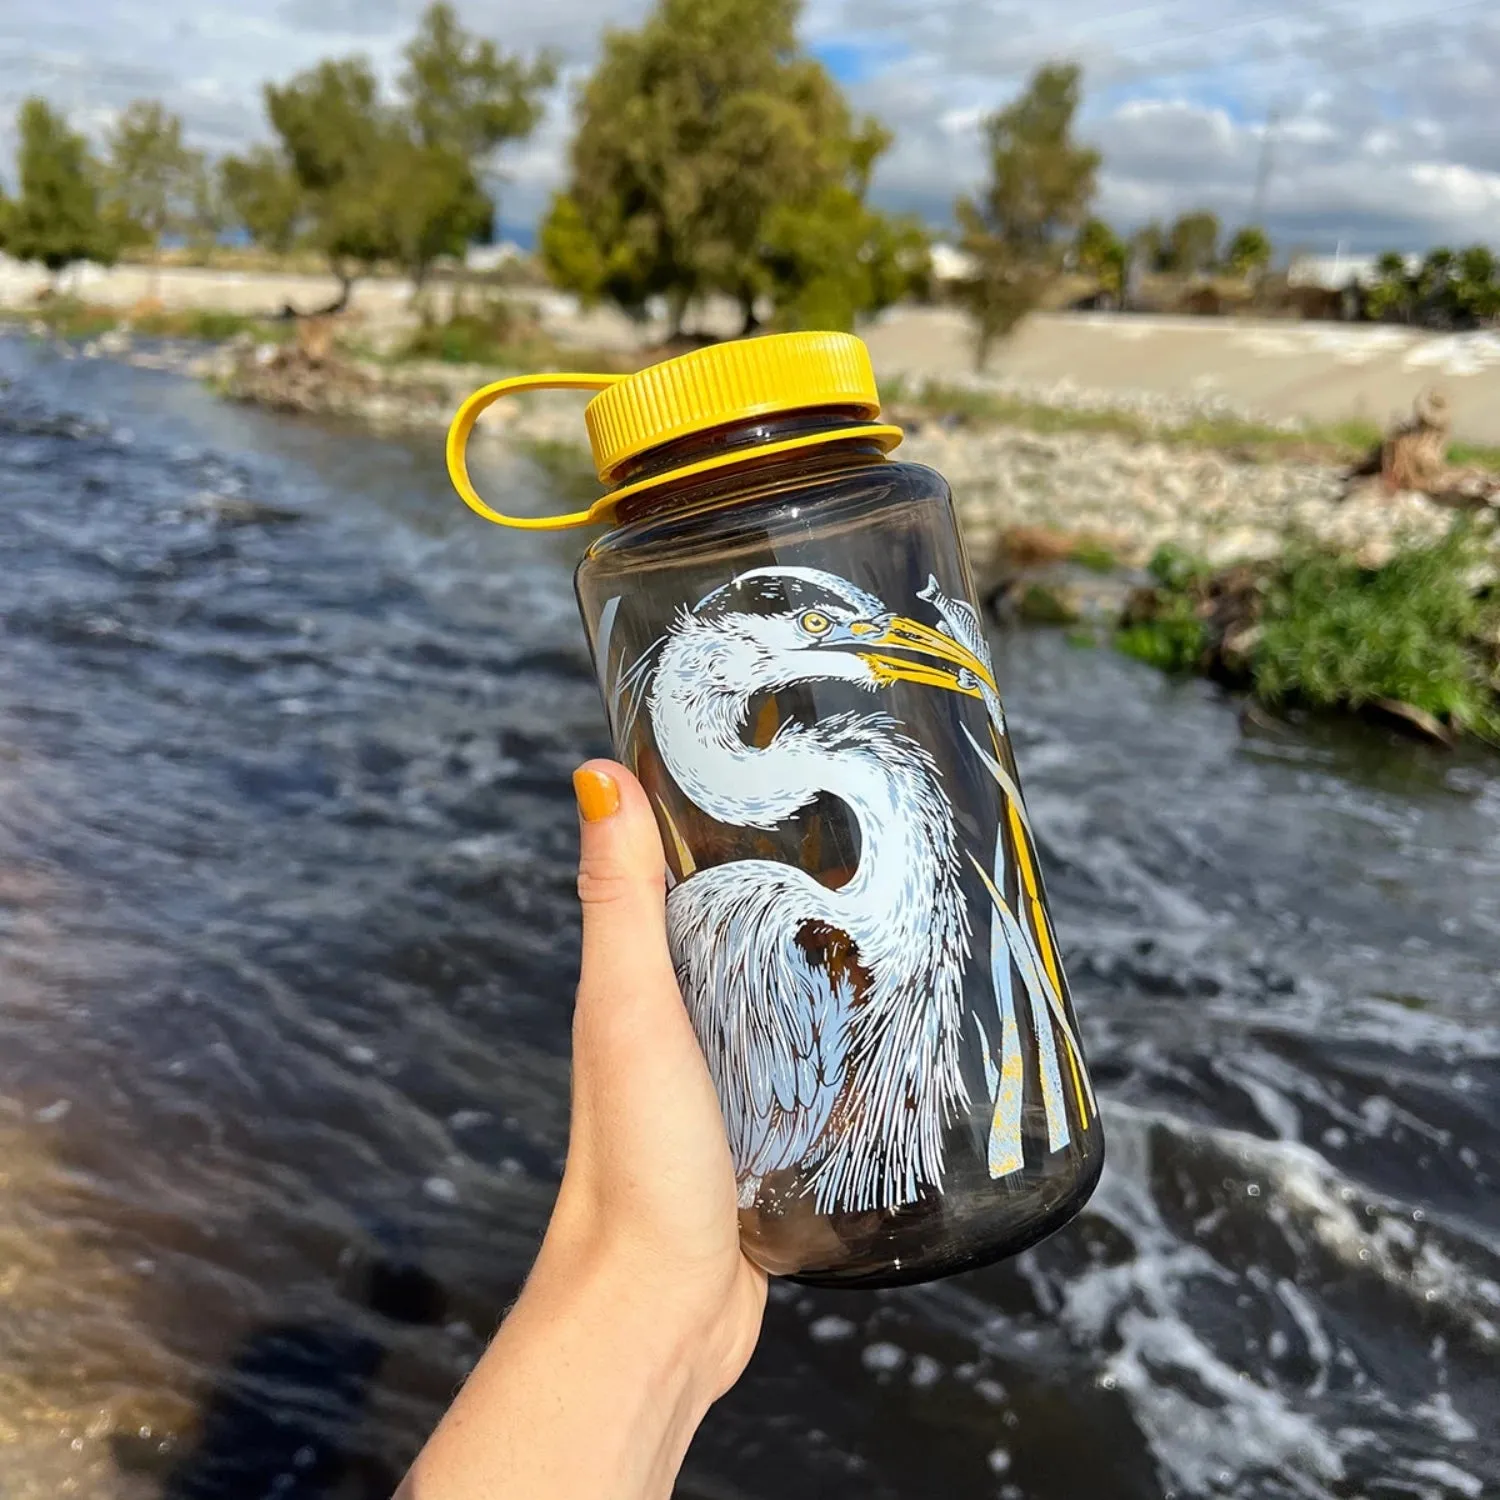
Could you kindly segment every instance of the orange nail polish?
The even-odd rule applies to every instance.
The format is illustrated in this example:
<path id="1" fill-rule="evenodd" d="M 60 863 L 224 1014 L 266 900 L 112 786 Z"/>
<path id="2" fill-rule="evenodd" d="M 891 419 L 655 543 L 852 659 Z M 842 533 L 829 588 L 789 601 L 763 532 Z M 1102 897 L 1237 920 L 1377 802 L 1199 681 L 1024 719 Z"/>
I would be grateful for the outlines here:
<path id="1" fill-rule="evenodd" d="M 613 778 L 598 770 L 580 769 L 572 774 L 575 793 L 581 816 L 587 822 L 594 823 L 611 817 L 619 810 L 620 804 L 619 788 Z"/>

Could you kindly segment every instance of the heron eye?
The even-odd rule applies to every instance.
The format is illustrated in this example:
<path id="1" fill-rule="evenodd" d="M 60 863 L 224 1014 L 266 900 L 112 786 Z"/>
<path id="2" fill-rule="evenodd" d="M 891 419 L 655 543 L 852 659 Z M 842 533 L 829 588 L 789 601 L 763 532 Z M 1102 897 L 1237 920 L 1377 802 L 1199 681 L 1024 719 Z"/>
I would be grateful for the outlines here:
<path id="1" fill-rule="evenodd" d="M 831 628 L 832 622 L 826 615 L 817 611 L 809 611 L 803 614 L 799 622 L 801 627 L 806 633 L 816 636 L 824 634 Z"/>

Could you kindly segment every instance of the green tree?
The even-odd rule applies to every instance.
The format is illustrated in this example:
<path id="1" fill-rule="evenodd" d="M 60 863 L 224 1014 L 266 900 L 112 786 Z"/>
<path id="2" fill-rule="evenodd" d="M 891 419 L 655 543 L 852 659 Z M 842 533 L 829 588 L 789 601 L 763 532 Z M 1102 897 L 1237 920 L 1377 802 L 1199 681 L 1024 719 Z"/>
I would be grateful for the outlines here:
<path id="1" fill-rule="evenodd" d="M 1367 293 L 1367 306 L 1370 316 L 1381 321 L 1410 322 L 1415 302 L 1415 287 L 1404 256 L 1397 252 L 1390 251 L 1382 254 L 1377 259 L 1373 279 Z"/>
<path id="2" fill-rule="evenodd" d="M 1211 270 L 1217 262 L 1220 233 L 1220 223 L 1216 215 L 1208 211 L 1196 211 L 1180 216 L 1173 225 L 1168 240 L 1168 258 L 1171 269 L 1181 274 L 1194 275 Z"/>
<path id="3" fill-rule="evenodd" d="M 769 218 L 762 255 L 775 301 L 777 322 L 780 327 L 851 329 L 859 316 L 882 310 L 910 294 L 924 290 L 930 279 L 930 248 L 928 234 L 920 222 L 909 218 L 895 218 L 870 210 L 856 192 L 842 185 L 829 188 L 812 206 L 781 206 Z"/>
<path id="4" fill-rule="evenodd" d="M 544 261 L 556 282 L 590 300 L 605 298 L 636 314 L 656 295 L 667 298 L 675 332 L 692 300 L 717 292 L 740 302 L 747 331 L 754 329 L 759 299 L 772 299 L 780 322 L 850 324 L 855 315 L 880 305 L 926 262 L 912 224 L 887 220 L 866 205 L 870 173 L 890 138 L 875 121 L 856 119 L 823 66 L 799 51 L 795 35 L 801 0 L 662 0 L 639 30 L 606 32 L 600 64 L 579 97 L 569 184 L 553 201 L 540 237 Z"/>
<path id="5" fill-rule="evenodd" d="M 1492 250 L 1482 245 L 1475 245 L 1461 252 L 1457 258 L 1452 281 L 1452 301 L 1455 321 L 1467 326 L 1485 325 L 1500 317 L 1500 263 Z"/>
<path id="6" fill-rule="evenodd" d="M 542 93 L 555 74 L 549 59 L 526 65 L 463 31 L 450 5 L 429 6 L 405 55 L 406 63 L 395 97 L 384 96 L 369 60 L 357 56 L 323 62 L 280 85 L 266 84 L 263 97 L 277 144 L 224 162 L 221 177 L 225 197 L 252 238 L 277 250 L 302 242 L 322 253 L 341 282 L 340 306 L 344 305 L 355 277 L 386 261 L 401 265 L 420 287 L 438 256 L 462 254 L 469 243 L 488 234 L 494 218 L 494 200 L 481 181 L 498 146 L 533 129 L 540 115 Z"/>
<path id="7" fill-rule="evenodd" d="M 1230 242 L 1225 257 L 1227 265 L 1234 274 L 1243 278 L 1254 278 L 1264 273 L 1271 263 L 1273 252 L 1271 241 L 1265 231 L 1257 226 L 1246 226 L 1238 230 Z"/>
<path id="8" fill-rule="evenodd" d="M 1008 334 L 1037 303 L 1058 271 L 1066 235 L 1084 221 L 1093 196 L 1101 155 L 1076 143 L 1072 133 L 1081 95 L 1081 72 L 1075 65 L 1053 64 L 1040 68 L 1018 100 L 988 118 L 984 126 L 990 180 L 976 197 L 960 199 L 956 206 L 963 250 L 973 259 L 976 274 L 959 291 L 975 322 L 977 362 L 982 367 L 995 340 Z"/>
<path id="9" fill-rule="evenodd" d="M 189 186 L 189 205 L 183 229 L 189 245 L 198 256 L 204 256 L 217 244 L 229 220 L 229 209 L 222 192 L 222 180 L 201 153 L 196 153 Z"/>
<path id="10" fill-rule="evenodd" d="M 39 262 L 55 273 L 78 260 L 113 261 L 116 246 L 100 211 L 99 168 L 83 136 L 70 129 L 65 118 L 51 109 L 42 99 L 33 97 L 23 101 L 18 114 L 17 173 L 21 192 L 7 215 L 6 238 L 9 252 L 18 259 Z"/>
<path id="11" fill-rule="evenodd" d="M 1082 226 L 1075 241 L 1074 252 L 1079 269 L 1097 280 L 1101 289 L 1118 298 L 1123 294 L 1128 255 L 1126 246 L 1106 222 L 1098 218 L 1089 218 Z"/>
<path id="12" fill-rule="evenodd" d="M 1458 256 L 1450 247 L 1437 247 L 1426 255 L 1414 277 L 1415 317 L 1426 326 L 1450 326 L 1454 318 L 1454 286 L 1458 268 Z"/>
<path id="13" fill-rule="evenodd" d="M 405 50 L 401 88 L 415 139 L 424 147 L 444 150 L 468 163 L 482 177 L 488 174 L 493 153 L 507 142 L 528 137 L 542 118 L 545 91 L 556 81 L 556 62 L 546 53 L 530 62 L 502 53 L 492 41 L 465 33 L 451 5 L 435 2 L 422 16 L 417 33 Z"/>
<path id="14" fill-rule="evenodd" d="M 407 122 L 406 171 L 395 170 L 398 256 L 420 288 L 433 261 L 440 255 L 462 256 L 467 244 L 492 236 L 498 192 L 495 156 L 506 143 L 530 136 L 543 116 L 545 92 L 556 79 L 556 63 L 548 53 L 529 61 L 502 53 L 491 40 L 471 35 L 463 29 L 452 6 L 440 1 L 428 7 L 408 48 L 400 84 Z M 398 185 L 406 176 L 413 190 L 404 193 Z"/>
<path id="15" fill-rule="evenodd" d="M 256 244 L 279 255 L 289 251 L 300 236 L 306 211 L 304 196 L 295 174 L 275 149 L 258 145 L 242 156 L 228 156 L 219 163 L 219 193 L 228 219 L 242 227 Z"/>
<path id="16" fill-rule="evenodd" d="M 324 61 L 280 86 L 268 84 L 263 88 L 267 114 L 280 143 L 281 152 L 302 195 L 308 222 L 306 240 L 326 257 L 342 288 L 337 307 L 344 306 L 356 276 L 372 269 L 379 261 L 396 259 L 396 243 L 388 212 L 391 200 L 388 170 L 398 139 L 381 101 L 377 79 L 367 59 L 355 57 Z"/>
<path id="17" fill-rule="evenodd" d="M 120 114 L 108 136 L 103 180 L 106 211 L 113 211 L 129 237 L 157 251 L 164 236 L 170 233 L 185 233 L 192 220 L 195 182 L 201 168 L 201 156 L 183 143 L 181 119 L 167 111 L 159 101 L 142 99 L 132 103 Z"/>

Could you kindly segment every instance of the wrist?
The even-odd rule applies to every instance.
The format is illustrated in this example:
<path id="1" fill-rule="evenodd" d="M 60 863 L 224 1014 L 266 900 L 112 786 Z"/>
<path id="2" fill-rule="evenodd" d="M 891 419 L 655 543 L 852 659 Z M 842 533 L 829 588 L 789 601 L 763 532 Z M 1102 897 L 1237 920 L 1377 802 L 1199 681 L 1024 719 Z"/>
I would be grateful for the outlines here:
<path id="1" fill-rule="evenodd" d="M 523 1313 L 554 1326 L 565 1321 L 587 1329 L 603 1356 L 610 1359 L 621 1380 L 651 1392 L 654 1407 L 687 1427 L 683 1445 L 728 1383 L 721 1376 L 717 1351 L 723 1308 L 694 1285 L 690 1277 L 678 1276 L 644 1251 L 591 1236 L 567 1236 L 554 1221 L 511 1318 Z"/>

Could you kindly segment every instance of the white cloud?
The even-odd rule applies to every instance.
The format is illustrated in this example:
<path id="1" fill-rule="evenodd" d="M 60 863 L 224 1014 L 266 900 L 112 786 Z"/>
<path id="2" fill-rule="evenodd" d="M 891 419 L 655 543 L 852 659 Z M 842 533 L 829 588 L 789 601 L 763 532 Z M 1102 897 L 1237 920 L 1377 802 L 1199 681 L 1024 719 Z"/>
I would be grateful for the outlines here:
<path id="1" fill-rule="evenodd" d="M 1272 137 L 1268 216 L 1282 241 L 1330 247 L 1339 238 L 1361 248 L 1500 237 L 1500 134 L 1492 124 L 1500 86 L 1500 15 L 1489 2 L 1421 7 L 1416 0 L 1311 0 L 1299 7 L 1217 0 L 1066 0 L 1046 7 L 1018 0 L 808 0 L 803 35 L 864 60 L 849 88 L 856 105 L 881 116 L 898 136 L 876 179 L 882 200 L 944 222 L 957 195 L 981 173 L 979 122 L 1014 94 L 1032 68 L 1049 57 L 1076 57 L 1087 70 L 1083 131 L 1105 153 L 1099 207 L 1128 224 L 1205 205 L 1237 223 L 1250 209 L 1269 117 L 1280 115 Z M 0 42 L 0 167 L 9 160 L 15 104 L 28 92 L 43 92 L 96 132 L 132 97 L 155 94 L 182 113 L 198 143 L 217 152 L 261 134 L 259 86 L 336 52 L 364 51 L 389 72 L 425 0 L 239 0 L 207 10 L 195 0 L 7 0 L 6 40 Z M 563 172 L 570 122 L 568 87 L 592 63 L 602 26 L 637 24 L 649 0 L 458 0 L 465 23 L 516 50 L 550 47 L 567 65 L 544 126 L 507 158 L 503 213 L 510 222 L 532 219 Z"/>

